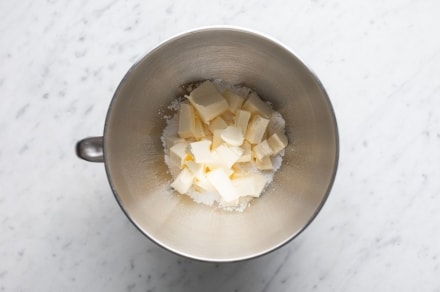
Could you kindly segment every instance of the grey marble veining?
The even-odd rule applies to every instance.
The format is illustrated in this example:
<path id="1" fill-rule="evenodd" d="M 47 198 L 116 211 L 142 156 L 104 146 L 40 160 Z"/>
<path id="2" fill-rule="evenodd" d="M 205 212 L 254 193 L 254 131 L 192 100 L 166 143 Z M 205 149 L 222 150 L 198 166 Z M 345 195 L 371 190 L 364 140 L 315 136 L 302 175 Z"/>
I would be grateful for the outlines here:
<path id="1" fill-rule="evenodd" d="M 207 2 L 197 1 L 71 1 L 61 0 L 39 1 L 17 1 L 0 1 L 0 291 L 327 291 L 440 291 L 440 146 L 440 71 L 439 2 L 433 0 L 419 1 L 230 1 Z M 86 163 L 74 157 L 75 141 L 87 136 L 102 134 L 106 112 L 114 90 L 125 73 L 134 62 L 160 42 L 184 30 L 212 24 L 227 24 L 243 26 L 271 35 L 295 51 L 317 74 L 329 92 L 338 119 L 341 143 L 340 165 L 333 191 L 319 216 L 301 236 L 277 251 L 251 261 L 227 264 L 210 264 L 185 259 L 161 249 L 141 235 L 124 216 L 112 195 L 105 176 L 103 165 Z"/>

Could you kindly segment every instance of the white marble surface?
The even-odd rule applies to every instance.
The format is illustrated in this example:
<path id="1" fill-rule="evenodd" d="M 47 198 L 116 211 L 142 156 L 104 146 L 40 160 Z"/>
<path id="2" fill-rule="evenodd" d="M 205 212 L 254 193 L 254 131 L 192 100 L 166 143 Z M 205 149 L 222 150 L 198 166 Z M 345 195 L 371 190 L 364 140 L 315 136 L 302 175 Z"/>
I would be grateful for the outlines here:
<path id="1" fill-rule="evenodd" d="M 133 1 L 1 0 L 0 9 L 0 291 L 440 291 L 440 2 L 436 0 L 368 1 L 238 1 Z M 335 108 L 340 128 L 341 150 L 340 165 L 335 185 L 327 203 L 315 221 L 300 237 L 274 253 L 251 261 L 221 265 L 197 262 L 176 256 L 156 246 L 138 232 L 125 217 L 111 194 L 102 164 L 91 164 L 77 159 L 74 153 L 75 142 L 82 137 L 101 134 L 108 104 L 119 81 L 134 61 L 160 42 L 183 30 L 211 24 L 228 24 L 244 26 L 273 36 L 291 48 L 311 66 L 327 88 Z"/>

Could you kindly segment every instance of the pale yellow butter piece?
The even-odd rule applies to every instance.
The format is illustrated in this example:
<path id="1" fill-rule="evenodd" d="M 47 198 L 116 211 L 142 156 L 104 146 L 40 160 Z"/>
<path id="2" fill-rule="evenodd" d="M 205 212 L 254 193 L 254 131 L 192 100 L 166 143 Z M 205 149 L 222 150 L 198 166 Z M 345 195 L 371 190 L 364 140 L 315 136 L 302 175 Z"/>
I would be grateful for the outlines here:
<path id="1" fill-rule="evenodd" d="M 269 119 L 263 118 L 263 117 L 259 115 L 254 115 L 256 116 L 253 116 L 249 123 L 248 128 L 246 134 L 246 140 L 247 140 L 252 144 L 256 144 L 260 143 L 265 133 L 267 126 L 269 122 Z"/>
<path id="2" fill-rule="evenodd" d="M 224 112 L 221 116 L 228 126 L 229 125 L 235 125 L 235 114 L 229 111 L 225 111 L 227 112 Z"/>
<path id="3" fill-rule="evenodd" d="M 267 140 L 269 144 L 273 151 L 273 155 L 276 155 L 288 145 L 288 139 L 286 135 L 282 133 L 274 133 L 274 134 L 270 136 Z"/>
<path id="4" fill-rule="evenodd" d="M 255 179 L 253 176 L 249 175 L 250 176 L 246 176 L 237 178 L 231 180 L 233 186 L 236 190 L 237 194 L 241 197 L 242 196 L 255 196 Z"/>
<path id="5" fill-rule="evenodd" d="M 270 118 L 273 112 L 273 111 L 270 106 L 263 101 L 255 92 L 252 92 L 248 97 L 244 103 L 242 107 L 242 109 L 250 112 L 253 114 L 257 114 L 262 116 L 266 118 Z"/>
<path id="6" fill-rule="evenodd" d="M 221 116 L 217 117 L 211 121 L 208 127 L 212 134 L 215 130 L 219 129 L 223 130 L 224 129 L 228 126 L 227 124 Z"/>
<path id="7" fill-rule="evenodd" d="M 223 129 L 217 129 L 213 131 L 212 142 L 211 149 L 213 150 L 219 146 L 223 143 L 223 139 L 222 141 L 221 135 L 223 131 Z"/>
<path id="8" fill-rule="evenodd" d="M 195 113 L 193 108 L 190 104 L 186 103 L 181 103 L 179 113 L 178 135 L 182 138 L 186 138 L 193 137 L 195 130 Z"/>
<path id="9" fill-rule="evenodd" d="M 205 177 L 199 180 L 200 179 L 196 179 L 194 183 L 194 185 L 201 189 L 201 190 L 206 191 L 210 193 L 217 193 L 216 189 L 214 187 L 209 181 L 205 174 Z"/>
<path id="10" fill-rule="evenodd" d="M 255 185 L 255 193 L 254 197 L 259 197 L 263 191 L 266 186 L 267 182 L 267 180 L 265 176 L 261 174 L 255 173 L 251 175 L 254 177 Z"/>
<path id="11" fill-rule="evenodd" d="M 225 98 L 218 92 L 216 88 L 212 82 L 208 80 L 204 82 L 191 92 L 188 98 L 191 103 L 195 108 L 199 114 L 204 123 L 208 124 L 211 120 L 220 115 L 228 109 L 228 104 Z"/>
<path id="12" fill-rule="evenodd" d="M 244 141 L 241 147 L 243 149 L 243 153 L 237 161 L 238 162 L 250 162 L 252 158 L 252 153 L 251 144 L 248 143 L 250 142 Z"/>
<path id="13" fill-rule="evenodd" d="M 251 115 L 251 113 L 247 111 L 243 110 L 239 110 L 236 112 L 236 116 L 235 125 L 241 129 L 243 134 L 246 134 L 247 129 L 248 125 Z"/>
<path id="14" fill-rule="evenodd" d="M 169 149 L 170 153 L 170 159 L 175 163 L 181 168 L 184 164 L 184 162 L 190 158 L 190 156 L 187 150 L 188 146 L 188 143 L 184 142 L 178 142 Z"/>
<path id="15" fill-rule="evenodd" d="M 213 149 L 214 160 L 212 166 L 211 164 L 211 169 L 218 167 L 221 167 L 229 169 L 234 165 L 244 152 L 242 148 L 234 146 L 229 146 L 224 143 L 223 143 L 214 150 Z"/>
<path id="16" fill-rule="evenodd" d="M 238 199 L 239 197 L 228 176 L 223 169 L 219 168 L 218 168 L 207 173 L 207 177 L 208 181 L 212 184 L 221 197 L 225 202 L 231 202 Z"/>
<path id="17" fill-rule="evenodd" d="M 209 127 L 210 126 L 202 122 L 202 126 L 205 134 L 205 137 L 209 137 L 212 136 L 212 132 Z"/>
<path id="18" fill-rule="evenodd" d="M 223 94 L 228 103 L 228 109 L 233 113 L 235 113 L 237 109 L 241 108 L 242 105 L 244 101 L 244 98 L 238 95 L 227 90 Z"/>
<path id="19" fill-rule="evenodd" d="M 171 184 L 171 187 L 177 191 L 181 194 L 184 194 L 189 190 L 193 183 L 194 179 L 193 175 L 191 173 L 187 168 L 183 168 L 176 178 Z"/>
<path id="20" fill-rule="evenodd" d="M 195 116 L 194 123 L 195 125 L 193 135 L 195 138 L 200 139 L 206 136 L 206 135 L 203 124 L 200 118 L 196 113 Z"/>
<path id="21" fill-rule="evenodd" d="M 212 162 L 211 150 L 210 149 L 212 142 L 207 140 L 202 140 L 195 142 L 189 143 L 189 150 L 193 157 L 194 157 L 194 161 L 197 163 L 208 163 Z"/>
<path id="22" fill-rule="evenodd" d="M 258 159 L 255 160 L 255 166 L 258 168 L 256 169 L 265 170 L 271 170 L 273 169 L 273 165 L 270 157 L 268 156 L 267 156 L 260 160 Z"/>
<path id="23" fill-rule="evenodd" d="M 232 184 L 236 190 L 239 196 L 248 196 L 259 197 L 261 194 L 266 184 L 267 180 L 262 174 L 252 173 L 245 176 L 239 177 L 231 180 Z"/>
<path id="24" fill-rule="evenodd" d="M 200 163 L 196 163 L 195 161 L 187 161 L 186 160 L 185 165 L 189 170 L 192 174 L 193 176 L 199 180 L 203 180 L 205 177 L 205 169 L 204 164 Z"/>
<path id="25" fill-rule="evenodd" d="M 272 155 L 274 152 L 270 145 L 269 146 L 268 140 L 264 140 L 252 148 L 254 155 L 258 160 L 262 160 L 264 157 Z"/>
<path id="26" fill-rule="evenodd" d="M 235 126 L 229 126 L 223 130 L 221 134 L 221 137 L 223 141 L 230 145 L 235 146 L 241 146 L 244 140 L 244 137 L 242 132 L 241 129 Z"/>

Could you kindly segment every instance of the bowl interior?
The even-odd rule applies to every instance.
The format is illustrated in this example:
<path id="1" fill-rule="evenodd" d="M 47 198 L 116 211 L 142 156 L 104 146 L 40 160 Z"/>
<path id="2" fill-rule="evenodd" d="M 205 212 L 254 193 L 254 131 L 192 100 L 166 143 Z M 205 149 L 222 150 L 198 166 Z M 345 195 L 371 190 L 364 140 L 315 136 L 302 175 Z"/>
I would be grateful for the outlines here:
<path id="1" fill-rule="evenodd" d="M 140 230 L 154 241 L 176 253 L 196 259 L 215 261 L 232 261 L 250 258 L 270 251 L 293 238 L 308 225 L 320 209 L 330 190 L 336 170 L 338 151 L 338 140 L 335 118 L 328 98 L 320 83 L 304 64 L 290 52 L 280 45 L 257 34 L 236 29 L 206 29 L 184 34 L 165 42 L 146 56 L 127 73 L 116 92 L 107 116 L 104 139 L 104 148 L 107 172 L 117 199 L 122 208 Z M 243 83 L 255 89 L 263 98 L 270 100 L 286 121 L 286 126 L 289 142 L 281 169 L 275 175 L 274 180 L 265 193 L 243 212 L 227 212 L 211 207 L 194 203 L 191 199 L 173 192 L 169 186 L 171 178 L 164 162 L 164 154 L 160 139 L 165 123 L 164 115 L 170 112 L 167 108 L 171 101 L 181 94 L 179 87 L 187 82 L 219 78 L 232 83 Z"/>

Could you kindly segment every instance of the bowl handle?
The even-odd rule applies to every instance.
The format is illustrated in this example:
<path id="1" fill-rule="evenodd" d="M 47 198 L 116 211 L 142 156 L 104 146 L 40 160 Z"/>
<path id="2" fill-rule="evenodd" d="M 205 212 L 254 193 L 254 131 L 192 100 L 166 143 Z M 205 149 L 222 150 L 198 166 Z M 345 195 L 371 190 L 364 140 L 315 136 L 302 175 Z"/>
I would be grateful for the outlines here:
<path id="1" fill-rule="evenodd" d="M 104 137 L 101 136 L 97 137 L 91 137 L 85 138 L 76 143 L 76 153 L 78 157 L 87 161 L 92 162 L 104 162 L 103 147 L 103 138 Z"/>

